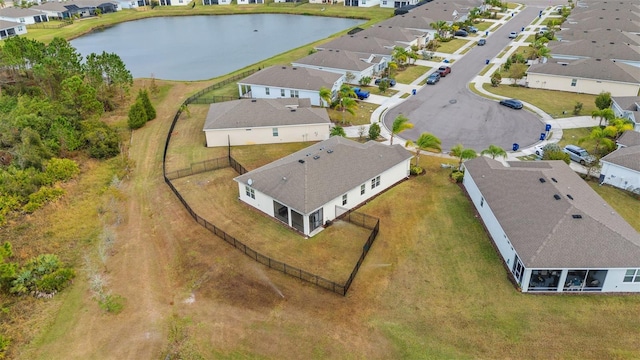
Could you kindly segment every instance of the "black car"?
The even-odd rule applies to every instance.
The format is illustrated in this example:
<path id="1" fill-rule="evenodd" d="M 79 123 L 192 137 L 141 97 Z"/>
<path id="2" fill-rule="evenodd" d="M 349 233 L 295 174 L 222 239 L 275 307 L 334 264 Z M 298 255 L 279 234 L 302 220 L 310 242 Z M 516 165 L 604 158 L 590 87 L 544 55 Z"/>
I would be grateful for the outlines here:
<path id="1" fill-rule="evenodd" d="M 481 39 L 479 40 L 478 41 L 478 46 L 484 46 L 486 44 L 486 40 L 485 39 Z"/>
<path id="2" fill-rule="evenodd" d="M 458 30 L 453 34 L 456 36 L 462 37 L 466 37 L 468 36 L 468 32 L 464 30 Z"/>
<path id="3" fill-rule="evenodd" d="M 504 99 L 499 102 L 500 104 L 501 105 L 509 107 L 513 109 L 522 109 L 523 107 L 523 103 L 520 101 L 516 99 Z"/>
<path id="4" fill-rule="evenodd" d="M 396 85 L 396 81 L 394 79 L 386 78 L 379 78 L 375 80 L 375 84 L 378 85 L 383 81 L 385 81 L 388 83 L 389 87 L 392 87 Z"/>
<path id="5" fill-rule="evenodd" d="M 439 81 L 441 76 L 440 75 L 440 74 L 436 72 L 429 75 L 429 76 L 426 83 L 430 85 L 434 85 Z"/>

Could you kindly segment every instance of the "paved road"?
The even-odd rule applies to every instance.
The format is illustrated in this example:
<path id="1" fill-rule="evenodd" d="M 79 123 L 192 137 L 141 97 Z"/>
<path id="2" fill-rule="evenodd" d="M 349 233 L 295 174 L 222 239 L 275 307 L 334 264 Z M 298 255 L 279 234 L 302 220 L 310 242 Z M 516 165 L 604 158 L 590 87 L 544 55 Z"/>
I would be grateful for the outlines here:
<path id="1" fill-rule="evenodd" d="M 466 147 L 480 151 L 494 144 L 510 150 L 514 142 L 522 146 L 528 146 L 538 141 L 540 133 L 544 131 L 544 125 L 538 115 L 525 110 L 513 110 L 499 105 L 497 101 L 488 100 L 473 93 L 468 89 L 468 84 L 485 66 L 485 60 L 496 56 L 511 42 L 507 35 L 512 31 L 519 31 L 537 17 L 541 7 L 529 6 L 519 13 L 489 36 L 484 47 L 475 47 L 452 65 L 452 73 L 435 85 L 424 87 L 416 96 L 412 96 L 386 113 L 383 120 L 388 129 L 397 115 L 404 114 L 414 124 L 414 128 L 402 133 L 402 138 L 415 140 L 423 132 L 430 132 L 441 139 L 443 152 L 460 142 Z"/>

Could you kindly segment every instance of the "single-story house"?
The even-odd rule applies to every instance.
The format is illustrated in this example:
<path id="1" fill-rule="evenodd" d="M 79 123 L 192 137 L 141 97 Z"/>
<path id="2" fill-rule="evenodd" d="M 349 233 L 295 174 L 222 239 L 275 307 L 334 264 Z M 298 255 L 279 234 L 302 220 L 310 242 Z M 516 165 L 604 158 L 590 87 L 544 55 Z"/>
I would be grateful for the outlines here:
<path id="1" fill-rule="evenodd" d="M 635 192 L 640 193 L 640 133 L 635 131 L 627 131 L 617 140 L 618 149 L 608 154 L 601 159 L 600 183 L 608 184 L 622 189 Z"/>
<path id="2" fill-rule="evenodd" d="M 395 42 L 397 46 L 407 49 L 407 50 L 414 46 L 421 48 L 425 45 L 428 40 L 428 33 L 419 30 L 415 30 L 379 24 L 365 29 L 357 33 L 357 36 L 381 39 Z"/>
<path id="3" fill-rule="evenodd" d="M 231 0 L 202 0 L 202 4 L 205 5 L 229 5 L 231 4 Z"/>
<path id="4" fill-rule="evenodd" d="M 26 25 L 44 22 L 48 22 L 48 16 L 43 12 L 35 9 L 12 7 L 0 9 L 0 20 L 2 20 L 19 23 L 26 24 Z"/>
<path id="5" fill-rule="evenodd" d="M 522 292 L 640 292 L 640 234 L 630 225 L 563 161 L 517 161 L 504 163 L 485 157 L 478 157 L 464 163 L 465 171 L 463 184 L 507 268 Z"/>
<path id="6" fill-rule="evenodd" d="M 371 54 L 375 56 L 386 57 L 389 61 L 396 45 L 397 46 L 404 46 L 398 42 L 386 39 L 359 35 L 363 32 L 361 32 L 354 34 L 341 36 L 333 40 L 315 47 L 318 50 L 328 50 L 330 49 L 342 51 L 350 51 L 356 53 L 367 54 Z"/>
<path id="7" fill-rule="evenodd" d="M 68 19 L 76 15 L 82 18 L 96 15 L 96 9 L 100 9 L 101 13 L 103 14 L 120 11 L 122 9 L 118 1 L 90 0 L 71 0 L 73 1 L 57 2 L 53 1 L 40 4 L 30 8 L 41 11 L 47 15 L 49 19 Z"/>
<path id="8" fill-rule="evenodd" d="M 399 8 L 407 6 L 417 5 L 419 1 L 417 0 L 381 0 L 380 3 L 380 7 L 385 8 Z"/>
<path id="9" fill-rule="evenodd" d="M 191 3 L 192 0 L 159 0 L 159 5 L 162 6 L 185 6 Z"/>
<path id="10" fill-rule="evenodd" d="M 319 91 L 321 87 L 327 88 L 335 93 L 339 90 L 344 80 L 344 76 L 338 73 L 310 68 L 293 66 L 272 66 L 256 72 L 238 82 L 239 93 L 241 97 L 259 98 L 262 99 L 269 98 L 273 99 L 289 97 L 294 98 L 309 98 L 313 106 L 328 106 L 320 97 Z"/>
<path id="11" fill-rule="evenodd" d="M 309 99 L 284 98 L 282 99 L 244 99 L 212 104 L 207 115 L 203 130 L 205 134 L 207 147 L 279 143 L 309 141 L 320 141 L 329 138 L 331 124 L 326 109 L 311 107 Z"/>
<path id="12" fill-rule="evenodd" d="M 372 7 L 380 5 L 380 0 L 342 0 L 344 1 L 343 5 L 345 6 L 360 7 Z"/>
<path id="13" fill-rule="evenodd" d="M 612 97 L 612 109 L 616 118 L 622 118 L 630 120 L 634 123 L 634 131 L 640 132 L 640 96 L 631 96 L 627 97 Z"/>
<path id="14" fill-rule="evenodd" d="M 1 20 L 0 21 L 0 39 L 4 39 L 10 37 L 25 34 L 28 32 L 25 24 Z"/>
<path id="15" fill-rule="evenodd" d="M 346 83 L 347 73 L 353 74 L 353 79 L 351 83 L 357 84 L 362 77 L 373 77 L 388 67 L 388 58 L 371 54 L 356 53 L 349 51 L 329 49 L 318 51 L 301 59 L 292 62 L 292 66 L 309 68 L 326 71 L 333 72 L 343 75 Z"/>
<path id="16" fill-rule="evenodd" d="M 397 144 L 391 146 L 372 141 L 362 144 L 339 136 L 335 136 L 235 178 L 238 184 L 240 200 L 308 236 L 313 236 L 322 229 L 323 225 L 408 177 L 412 153 Z"/>
<path id="17" fill-rule="evenodd" d="M 585 58 L 574 60 L 569 59 L 551 58 L 544 63 L 532 64 L 529 68 L 526 75 L 526 83 L 527 87 L 533 88 L 592 94 L 597 95 L 604 91 L 609 93 L 613 96 L 636 96 L 640 90 L 640 72 L 638 67 L 609 59 L 591 58 Z"/>
<path id="18" fill-rule="evenodd" d="M 239 5 L 252 4 L 263 4 L 264 2 L 264 0 L 237 0 L 237 4 Z"/>

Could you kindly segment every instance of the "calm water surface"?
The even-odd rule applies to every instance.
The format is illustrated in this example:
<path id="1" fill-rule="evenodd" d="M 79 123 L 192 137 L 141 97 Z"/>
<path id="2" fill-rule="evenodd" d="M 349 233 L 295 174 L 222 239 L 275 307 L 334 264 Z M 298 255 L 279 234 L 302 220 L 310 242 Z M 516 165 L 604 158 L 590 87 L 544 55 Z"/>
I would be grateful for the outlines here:
<path id="1" fill-rule="evenodd" d="M 85 57 L 89 54 L 106 52 L 118 54 L 122 59 L 135 78 L 144 77 L 172 80 L 203 80 L 226 74 L 289 50 L 327 37 L 338 32 L 363 23 L 361 20 L 278 14 L 252 14 L 244 15 L 164 17 L 138 20 L 119 24 L 104 30 L 91 33 L 71 41 L 72 45 Z"/>

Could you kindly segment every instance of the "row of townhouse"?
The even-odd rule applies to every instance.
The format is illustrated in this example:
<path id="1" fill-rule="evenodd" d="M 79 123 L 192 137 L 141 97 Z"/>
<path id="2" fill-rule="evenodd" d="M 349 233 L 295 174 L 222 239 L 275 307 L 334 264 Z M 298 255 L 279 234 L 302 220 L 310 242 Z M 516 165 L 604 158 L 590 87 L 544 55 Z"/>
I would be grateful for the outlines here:
<path id="1" fill-rule="evenodd" d="M 97 10 L 103 14 L 122 10 L 118 1 L 92 0 L 73 0 L 62 2 L 47 2 L 36 5 L 29 8 L 11 7 L 0 9 L 0 39 L 4 39 L 8 37 L 20 35 L 27 33 L 27 25 L 31 25 L 48 22 L 51 20 L 63 20 L 70 19 L 76 16 L 83 18 L 96 15 Z"/>
<path id="2" fill-rule="evenodd" d="M 370 8 L 370 7 L 395 8 L 412 8 L 432 1 L 449 9 L 453 15 L 459 19 L 472 8 L 477 7 L 481 9 L 487 5 L 482 2 L 475 1 L 475 2 L 464 0 L 456 2 L 452 1 L 414 0 L 308 0 L 312 4 L 326 4 L 332 6 L 344 6 Z M 202 5 L 230 5 L 233 0 L 202 0 Z M 264 4 L 266 0 L 234 0 L 238 5 L 259 4 Z M 275 3 L 293 3 L 299 1 L 293 0 L 274 0 Z"/>

